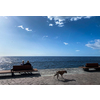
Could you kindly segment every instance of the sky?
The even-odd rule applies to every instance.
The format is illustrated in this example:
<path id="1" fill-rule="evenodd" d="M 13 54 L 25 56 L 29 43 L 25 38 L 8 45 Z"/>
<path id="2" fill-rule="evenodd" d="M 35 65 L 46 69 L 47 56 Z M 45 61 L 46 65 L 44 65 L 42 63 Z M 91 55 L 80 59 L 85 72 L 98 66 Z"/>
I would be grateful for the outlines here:
<path id="1" fill-rule="evenodd" d="M 98 0 L 63 0 L 32 0 L 20 0 L 1 0 L 0 3 L 0 56 L 100 56 L 100 35 L 99 29 L 100 31 L 100 7 L 100 1 Z M 69 90 L 67 94 L 67 98 L 71 98 L 75 99 L 76 95 L 77 92 L 81 96 L 83 96 L 82 93 L 77 91 L 84 90 L 83 91 L 83 94 L 85 90 L 86 91 L 84 87 L 79 88 L 75 86 L 77 89 L 76 93 L 76 89 L 72 90 L 70 94 Z M 42 96 L 46 90 L 41 92 L 36 93 L 36 91 L 34 92 L 38 97 L 38 94 Z M 91 87 L 88 87 L 87 92 L 92 94 Z M 1 98 L 4 98 L 5 94 L 2 92 Z M 7 98 L 8 100 L 9 93 L 11 93 L 7 91 Z M 53 94 L 59 92 L 53 90 Z M 57 98 L 59 100 L 61 100 L 60 99 L 53 95 L 53 98 Z M 64 94 L 60 93 L 61 97 L 62 98 Z M 69 89 L 70 91 L 70 87 L 68 85 L 67 90 Z M 97 89 L 92 87 L 92 91 L 93 90 Z M 93 95 L 91 99 L 92 100 L 94 100 Z M 88 99 L 90 99 L 90 96 L 87 96 Z M 44 90 L 40 88 L 39 86 L 39 90 Z M 47 96 L 48 95 L 50 93 L 46 93 Z M 98 95 L 94 95 L 95 98 Z M 49 90 L 52 89 L 50 86 Z M 26 89 L 27 88 L 23 88 L 22 90 Z M 73 93 L 74 96 L 72 96 L 72 91 Z M 25 91 L 20 91 L 21 93 Z M 37 87 L 33 87 L 36 88 L 37 91 Z M 28 98 L 24 98 L 25 100 Z M 76 100 L 80 100 L 80 98 L 78 99 Z M 54 89 L 57 90 L 58 88 Z M 3 89 L 4 91 L 4 86 Z M 22 98 L 24 97 L 19 97 Z"/>
<path id="2" fill-rule="evenodd" d="M 100 16 L 0 16 L 0 56 L 100 56 Z"/>

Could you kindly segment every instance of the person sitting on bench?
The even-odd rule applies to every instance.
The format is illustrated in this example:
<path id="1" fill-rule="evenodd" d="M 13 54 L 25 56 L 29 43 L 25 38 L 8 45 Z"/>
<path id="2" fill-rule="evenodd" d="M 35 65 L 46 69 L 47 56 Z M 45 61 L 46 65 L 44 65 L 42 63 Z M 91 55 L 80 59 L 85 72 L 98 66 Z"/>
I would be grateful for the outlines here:
<path id="1" fill-rule="evenodd" d="M 30 65 L 32 69 L 33 69 L 33 68 L 29 61 L 27 61 L 26 64 L 23 65 Z"/>
<path id="2" fill-rule="evenodd" d="M 27 61 L 25 65 L 31 65 L 29 61 Z"/>
<path id="3" fill-rule="evenodd" d="M 24 61 L 23 59 L 21 65 L 24 65 Z"/>

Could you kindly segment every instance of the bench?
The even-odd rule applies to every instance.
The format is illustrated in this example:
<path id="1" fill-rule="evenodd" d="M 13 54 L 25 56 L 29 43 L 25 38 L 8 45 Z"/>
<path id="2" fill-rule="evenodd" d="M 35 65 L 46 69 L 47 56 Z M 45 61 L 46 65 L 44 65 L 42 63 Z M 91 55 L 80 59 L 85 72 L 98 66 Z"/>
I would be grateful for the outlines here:
<path id="1" fill-rule="evenodd" d="M 34 69 L 30 66 L 32 65 L 15 65 L 17 66 L 12 66 L 14 67 L 10 70 L 0 70 L 0 74 L 4 74 L 11 73 L 13 77 L 14 73 L 17 73 L 26 72 L 24 73 L 28 72 L 26 73 L 32 72 L 30 73 L 34 72 L 38 72 L 38 71 L 35 67 Z"/>
<path id="2" fill-rule="evenodd" d="M 15 73 L 26 72 L 24 73 L 28 72 L 26 73 L 33 72 L 37 72 L 38 70 L 37 69 L 33 69 L 31 65 L 17 65 L 13 66 L 13 68 L 11 69 L 12 77 L 14 74 Z"/>
<path id="3" fill-rule="evenodd" d="M 98 63 L 86 63 L 86 65 L 79 68 L 83 68 L 84 71 L 87 71 L 91 68 L 93 68 L 97 70 L 100 70 L 100 67 Z"/>

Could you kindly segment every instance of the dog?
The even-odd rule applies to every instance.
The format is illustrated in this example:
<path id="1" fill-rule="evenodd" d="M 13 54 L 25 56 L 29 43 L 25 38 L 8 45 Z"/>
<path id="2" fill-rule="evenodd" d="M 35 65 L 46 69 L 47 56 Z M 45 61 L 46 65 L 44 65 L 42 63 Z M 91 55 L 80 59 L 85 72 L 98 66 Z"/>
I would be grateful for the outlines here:
<path id="1" fill-rule="evenodd" d="M 68 72 L 65 70 L 62 71 L 57 71 L 55 75 L 54 74 L 54 78 L 56 75 L 58 80 L 59 74 L 60 74 L 63 79 L 63 74 Z"/>

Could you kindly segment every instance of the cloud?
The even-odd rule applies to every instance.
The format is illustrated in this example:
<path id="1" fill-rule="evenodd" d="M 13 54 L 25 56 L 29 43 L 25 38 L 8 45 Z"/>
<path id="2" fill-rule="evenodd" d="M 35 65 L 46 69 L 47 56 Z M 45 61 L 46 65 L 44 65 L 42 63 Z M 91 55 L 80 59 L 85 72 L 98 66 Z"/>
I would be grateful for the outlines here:
<path id="1" fill-rule="evenodd" d="M 93 16 L 86 16 L 83 18 L 91 18 Z"/>
<path id="2" fill-rule="evenodd" d="M 25 28 L 26 31 L 33 31 L 28 29 L 30 28 Z"/>
<path id="3" fill-rule="evenodd" d="M 68 43 L 64 42 L 62 42 L 66 45 L 68 45 Z"/>
<path id="4" fill-rule="evenodd" d="M 85 45 L 85 46 L 89 47 L 93 49 L 100 49 L 100 39 L 96 39 L 93 41 L 89 41 L 92 42 Z"/>
<path id="5" fill-rule="evenodd" d="M 21 25 L 17 27 L 20 27 L 18 28 L 25 29 L 27 31 L 33 31 L 28 29 L 30 28 L 24 28 L 23 25 Z"/>
<path id="6" fill-rule="evenodd" d="M 19 26 L 17 26 L 23 29 L 25 28 L 21 25 Z"/>
<path id="7" fill-rule="evenodd" d="M 78 17 L 79 16 L 75 17 L 71 17 L 70 20 L 71 21 L 76 21 L 83 18 L 82 16 Z"/>
<path id="8" fill-rule="evenodd" d="M 53 24 L 49 24 L 49 26 L 53 26 Z"/>
<path id="9" fill-rule="evenodd" d="M 49 19 L 52 20 L 53 16 L 48 16 Z"/>
<path id="10" fill-rule="evenodd" d="M 81 50 L 76 50 L 76 52 L 79 52 Z"/>
<path id="11" fill-rule="evenodd" d="M 58 24 L 58 27 L 63 27 L 64 25 L 64 23 L 60 21 L 56 21 L 57 22 L 55 22 L 57 26 Z"/>
<path id="12" fill-rule="evenodd" d="M 48 36 L 43 36 L 43 38 L 48 38 Z"/>
<path id="13" fill-rule="evenodd" d="M 50 20 L 54 20 L 56 25 L 58 25 L 58 27 L 63 27 L 66 20 L 72 21 L 76 21 L 81 19 L 84 18 L 84 19 L 88 18 L 88 19 L 92 17 L 93 16 L 48 16 L 46 17 Z"/>

